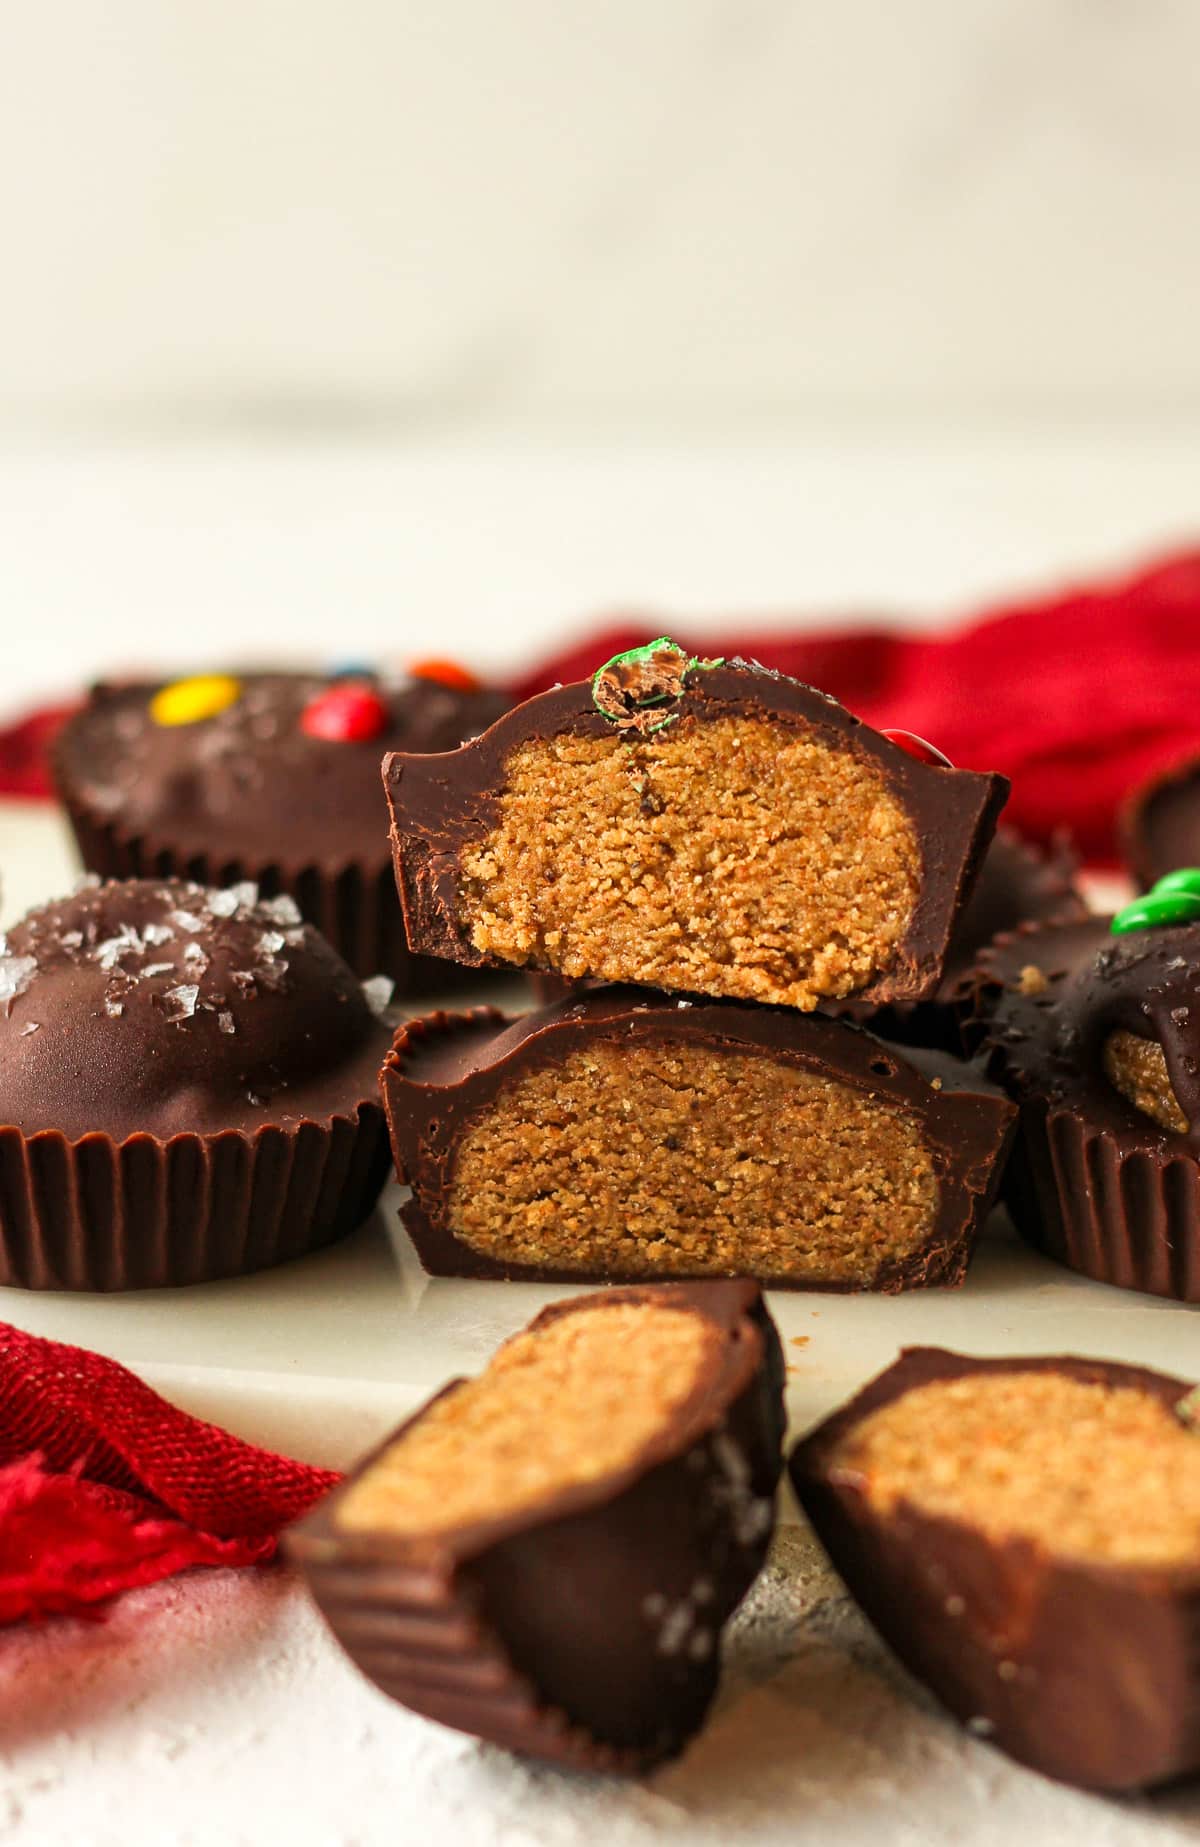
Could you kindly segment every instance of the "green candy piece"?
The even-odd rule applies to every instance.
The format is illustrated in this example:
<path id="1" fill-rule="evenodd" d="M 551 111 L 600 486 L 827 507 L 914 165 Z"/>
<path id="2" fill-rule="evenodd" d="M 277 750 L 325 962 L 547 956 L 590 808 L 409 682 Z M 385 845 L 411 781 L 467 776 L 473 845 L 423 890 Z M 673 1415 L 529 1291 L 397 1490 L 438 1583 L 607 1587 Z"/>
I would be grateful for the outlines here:
<path id="1" fill-rule="evenodd" d="M 648 709 L 678 698 L 686 673 L 696 669 L 709 669 L 722 665 L 724 660 L 690 656 L 669 637 L 664 636 L 613 657 L 599 668 L 592 679 L 592 700 L 600 714 L 620 727 L 646 735 L 673 722 L 674 713 L 655 719 L 639 716 Z"/>
<path id="2" fill-rule="evenodd" d="M 1200 867 L 1183 867 L 1175 870 L 1158 879 L 1152 887 L 1151 895 L 1155 897 L 1170 893 L 1181 892 L 1200 897 Z"/>
<path id="3" fill-rule="evenodd" d="M 1161 893 L 1153 892 L 1132 902 L 1119 911 L 1113 919 L 1110 928 L 1113 935 L 1125 934 L 1141 929 L 1200 922 L 1200 894 L 1181 890 Z"/>

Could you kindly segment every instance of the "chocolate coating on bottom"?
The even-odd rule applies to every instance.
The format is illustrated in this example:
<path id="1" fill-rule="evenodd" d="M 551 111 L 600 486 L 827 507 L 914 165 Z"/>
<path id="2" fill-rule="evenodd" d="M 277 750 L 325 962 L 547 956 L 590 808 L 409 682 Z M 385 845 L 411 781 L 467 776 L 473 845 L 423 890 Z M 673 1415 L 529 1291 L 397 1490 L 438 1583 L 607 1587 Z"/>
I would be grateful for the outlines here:
<path id="1" fill-rule="evenodd" d="M 1187 1134 L 1164 1126 L 1112 1085 L 1104 1049 L 1114 1031 L 1131 1031 L 1162 1051 L 1186 1114 L 1196 1099 L 1194 1036 L 1200 1009 L 1194 989 L 1200 929 L 1153 929 L 1114 939 L 1104 916 L 1075 923 L 1031 928 L 1000 937 L 980 959 L 978 1005 L 987 1022 L 986 1054 L 990 1071 L 1020 1104 L 1019 1130 L 1003 1188 L 1018 1231 L 1045 1254 L 1098 1281 L 1190 1302 L 1200 1302 L 1200 1123 Z"/>
<path id="2" fill-rule="evenodd" d="M 932 1517 L 903 1502 L 885 1513 L 870 1505 L 864 1480 L 836 1467 L 835 1454 L 844 1436 L 870 1414 L 923 1384 L 987 1373 L 1041 1371 L 1148 1392 L 1175 1410 L 1191 1389 L 1186 1382 L 1143 1369 L 1070 1357 L 975 1359 L 935 1349 L 911 1349 L 794 1449 L 788 1467 L 800 1502 L 853 1596 L 905 1666 L 972 1730 L 1020 1761 L 1061 1781 L 1110 1792 L 1147 1787 L 1200 1771 L 1200 1557 L 1193 1568 L 1147 1569 L 1055 1557 L 1021 1538 L 999 1541 L 960 1521 Z"/>
<path id="3" fill-rule="evenodd" d="M 684 1003 L 638 989 L 596 989 L 512 1022 L 492 1010 L 408 1022 L 399 1032 L 381 1077 L 396 1164 L 414 1192 L 401 1214 L 426 1268 L 434 1274 L 537 1280 L 638 1280 L 648 1275 L 704 1276 L 754 1268 L 764 1282 L 787 1287 L 900 1289 L 958 1284 L 995 1190 L 1013 1122 L 1013 1109 L 998 1091 L 960 1062 L 935 1052 L 902 1053 L 845 1022 L 790 1011 L 699 1000 Z M 607 1220 L 591 1208 L 585 1177 L 570 1220 L 582 1255 L 575 1261 L 529 1255 L 533 1205 L 520 1223 L 514 1204 L 509 1222 L 488 1247 L 456 1229 L 457 1170 L 469 1138 L 501 1110 L 524 1108 L 518 1087 L 540 1072 L 563 1073 L 569 1060 L 655 1062 L 675 1053 L 687 1060 L 698 1099 L 722 1112 L 722 1071 L 765 1060 L 791 1082 L 797 1073 L 844 1096 L 853 1107 L 844 1134 L 843 1178 L 809 1170 L 786 1147 L 742 1150 L 751 1164 L 795 1159 L 795 1174 L 776 1169 L 777 1198 L 769 1224 L 746 1224 L 747 1242 L 771 1247 L 752 1261 L 723 1256 L 717 1235 L 705 1244 L 710 1207 L 681 1204 L 683 1185 L 696 1183 L 697 1144 L 688 1141 L 697 1117 L 680 1104 L 676 1174 L 658 1175 L 653 1184 L 673 1190 L 661 1235 L 670 1247 L 662 1256 L 637 1250 L 638 1267 L 612 1243 L 597 1255 L 586 1246 L 603 1238 Z M 805 1261 L 798 1227 L 823 1222 L 819 1206 L 806 1218 L 808 1182 L 830 1196 L 831 1224 L 852 1210 L 865 1225 L 870 1214 L 856 1194 L 861 1182 L 860 1147 L 876 1121 L 901 1125 L 893 1172 L 884 1165 L 888 1196 L 875 1206 L 879 1255 L 873 1264 L 848 1270 Z M 919 1159 L 932 1195 L 926 1229 L 888 1246 L 893 1224 L 891 1181 L 908 1210 Z M 655 1215 L 654 1192 L 641 1185 L 637 1142 L 613 1149 L 608 1188 L 626 1188 L 643 1217 Z M 711 1175 L 724 1217 L 737 1219 L 727 1200 L 757 1197 L 732 1165 Z M 550 1134 L 565 1132 L 567 1102 L 560 1095 Z M 631 1081 L 628 1102 L 630 1130 L 637 1125 L 639 1096 Z M 658 1161 L 677 1139 L 666 1132 L 652 1150 Z M 541 1131 L 540 1108 L 528 1122 L 529 1134 Z M 566 1235 L 545 1241 L 547 1250 L 572 1241 Z M 561 1201 L 535 1209 L 566 1213 Z M 789 1262 L 787 1223 L 795 1226 Z M 788 1186 L 796 1190 L 789 1220 Z"/>
<path id="4" fill-rule="evenodd" d="M 704 1317 L 719 1331 L 721 1357 L 698 1392 L 630 1466 L 607 1478 L 558 1493 L 533 1510 L 441 1534 L 435 1543 L 340 1527 L 339 1506 L 376 1460 L 370 1457 L 339 1490 L 285 1537 L 285 1550 L 301 1567 L 332 1631 L 361 1670 L 385 1692 L 416 1712 L 528 1756 L 579 1768 L 633 1774 L 678 1753 L 703 1722 L 720 1674 L 719 1631 L 756 1577 L 769 1544 L 783 1430 L 782 1366 L 778 1337 L 755 1284 L 741 1281 L 603 1292 L 551 1306 L 530 1325 L 533 1332 L 557 1319 L 625 1303 L 668 1307 Z M 428 1405 L 402 1431 L 428 1416 Z"/>

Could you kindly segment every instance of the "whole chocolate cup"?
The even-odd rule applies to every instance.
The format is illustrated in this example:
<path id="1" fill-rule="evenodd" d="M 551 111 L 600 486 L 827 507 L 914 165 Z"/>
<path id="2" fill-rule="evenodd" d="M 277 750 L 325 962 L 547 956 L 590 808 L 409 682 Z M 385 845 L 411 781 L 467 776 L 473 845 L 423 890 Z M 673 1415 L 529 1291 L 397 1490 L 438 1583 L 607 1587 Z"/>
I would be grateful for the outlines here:
<path id="1" fill-rule="evenodd" d="M 936 1221 L 926 1243 L 904 1262 L 882 1272 L 870 1287 L 886 1294 L 917 1287 L 954 1287 L 963 1281 L 978 1235 L 999 1187 L 1014 1114 L 999 1091 L 960 1061 L 933 1051 L 891 1047 L 849 1023 L 786 1009 L 698 999 L 686 1004 L 644 988 L 594 988 L 514 1021 L 492 1007 L 413 1019 L 400 1026 L 380 1076 L 397 1172 L 413 1190 L 400 1215 L 429 1274 L 557 1282 L 634 1281 L 617 1266 L 603 1274 L 502 1262 L 474 1249 L 451 1231 L 446 1217 L 459 1138 L 467 1124 L 517 1078 L 605 1038 L 626 1045 L 683 1043 L 770 1056 L 826 1074 L 917 1115 L 934 1157 L 940 1190 Z M 770 1286 L 838 1291 L 862 1285 L 818 1282 L 780 1272 L 758 1278 Z"/>
<path id="2" fill-rule="evenodd" d="M 1153 1786 L 1200 1770 L 1200 1569 L 1142 1569 L 1054 1558 L 1026 1541 L 992 1539 L 965 1523 L 923 1514 L 906 1503 L 885 1514 L 870 1507 L 861 1485 L 830 1466 L 830 1457 L 845 1434 L 869 1414 L 924 1383 L 988 1372 L 1041 1370 L 1150 1392 L 1174 1409 L 1192 1388 L 1184 1381 L 1139 1368 L 1070 1357 L 975 1359 L 935 1349 L 911 1349 L 794 1449 L 788 1467 L 799 1500 L 849 1591 L 906 1668 L 970 1729 L 1030 1767 L 1058 1780 L 1096 1790 L 1119 1791 Z"/>
<path id="3" fill-rule="evenodd" d="M 373 1208 L 390 1164 L 377 1072 L 389 1035 L 358 980 L 312 929 L 231 891 L 213 892 L 181 882 L 95 882 L 18 920 L 0 947 L 0 1284 L 34 1289 L 125 1290 L 191 1284 L 259 1270 L 316 1249 L 353 1230 Z"/>
<path id="4" fill-rule="evenodd" d="M 523 1755 L 580 1769 L 632 1775 L 677 1754 L 703 1723 L 720 1675 L 719 1631 L 758 1574 L 770 1541 L 784 1425 L 780 1342 L 755 1284 L 736 1282 L 609 1291 L 552 1305 L 530 1325 L 622 1302 L 650 1301 L 706 1315 L 727 1333 L 726 1361 L 697 1404 L 684 1407 L 644 1454 L 612 1477 L 563 1491 L 535 1508 L 452 1531 L 420 1548 L 391 1535 L 340 1531 L 337 1518 L 340 1499 L 373 1458 L 284 1537 L 285 1553 L 300 1566 L 333 1634 L 362 1672 L 388 1695 L 418 1713 Z M 703 1654 L 669 1643 L 670 1615 L 683 1609 L 702 1619 L 710 1640 Z M 384 1450 L 430 1409 L 428 1405 L 386 1440 Z M 693 1609 L 698 1581 L 711 1593 Z"/>
<path id="5" fill-rule="evenodd" d="M 1046 1256 L 1098 1282 L 1191 1303 L 1200 1301 L 1200 1163 L 1187 1138 L 1159 1127 L 1114 1091 L 1101 1074 L 1080 1074 L 1076 1092 L 1059 1096 L 1039 1089 L 1036 1078 L 1014 1070 L 1014 1054 L 1046 1029 L 1037 997 L 1023 998 L 1011 990 L 1023 967 L 1038 966 L 1056 986 L 1112 943 L 1108 917 L 1092 917 L 1076 923 L 1026 928 L 1000 937 L 980 959 L 976 1005 L 989 1019 L 985 1049 L 989 1069 L 1019 1104 L 1018 1131 L 1003 1182 L 1003 1196 L 1019 1233 Z"/>
<path id="6" fill-rule="evenodd" d="M 919 762 L 822 692 L 754 663 L 735 660 L 688 669 L 681 692 L 654 709 L 659 722 L 701 722 L 727 717 L 775 721 L 814 732 L 825 744 L 868 759 L 914 823 L 924 857 L 922 882 L 910 925 L 889 966 L 852 997 L 878 1005 L 929 998 L 942 980 L 951 934 L 967 900 L 1010 787 L 1007 778 Z M 466 844 L 486 833 L 497 817 L 508 756 L 523 743 L 568 734 L 586 739 L 613 736 L 613 722 L 595 706 L 591 681 L 553 688 L 515 708 L 459 750 L 430 756 L 395 750 L 383 759 L 383 778 L 389 804 L 395 872 L 410 948 L 470 966 L 518 966 L 480 952 L 474 945 L 460 902 L 460 856 Z"/>
<path id="7" fill-rule="evenodd" d="M 226 760 L 204 758 L 204 741 L 225 717 L 180 727 L 146 727 L 145 710 L 162 681 L 99 684 L 59 734 L 51 751 L 51 771 L 85 868 L 105 878 L 180 877 L 212 888 L 253 881 L 264 898 L 286 893 L 360 977 L 389 974 L 400 994 L 433 994 L 464 985 L 447 963 L 410 953 L 394 885 L 383 804 L 379 801 L 378 762 L 384 749 L 407 740 L 415 748 L 442 750 L 493 721 L 510 703 L 500 691 L 455 692 L 431 683 L 375 688 L 391 709 L 392 725 L 376 743 L 333 744 L 303 735 L 298 721 L 305 702 L 331 683 L 318 675 L 267 673 L 242 676 L 249 694 L 262 693 L 265 719 L 277 728 L 272 736 L 239 738 L 239 748 L 256 776 L 243 793 L 224 791 L 229 817 L 206 815 L 196 796 Z M 162 798 L 150 813 L 135 811 L 103 783 L 106 759 L 123 748 L 119 725 L 139 722 L 150 745 L 139 778 Z"/>

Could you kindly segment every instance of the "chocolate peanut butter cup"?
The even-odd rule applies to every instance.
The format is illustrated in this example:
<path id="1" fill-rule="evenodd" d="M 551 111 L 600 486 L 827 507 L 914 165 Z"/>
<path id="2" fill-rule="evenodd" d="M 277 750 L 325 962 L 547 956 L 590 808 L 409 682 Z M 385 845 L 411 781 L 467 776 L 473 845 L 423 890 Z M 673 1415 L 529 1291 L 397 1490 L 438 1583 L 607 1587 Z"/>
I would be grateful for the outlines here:
<path id="1" fill-rule="evenodd" d="M 1000 938 L 980 958 L 980 1007 L 990 1016 L 984 1050 L 991 1071 L 1020 1105 L 1019 1130 L 1005 1181 L 1005 1195 L 1019 1232 L 1048 1255 L 1099 1282 L 1200 1303 L 1200 925 L 1163 925 L 1114 936 L 1110 919 L 1096 917 L 1076 923 L 1030 928 Z"/>
<path id="2" fill-rule="evenodd" d="M 912 1349 L 796 1447 L 788 1467 L 800 1502 L 852 1594 L 904 1665 L 978 1736 L 1052 1778 L 1098 1790 L 1135 1790 L 1200 1772 L 1200 1394 L 1185 1381 L 1135 1367 L 1071 1357 L 974 1359 L 934 1349 Z"/>
<path id="3" fill-rule="evenodd" d="M 943 977 L 948 944 L 1007 793 L 1007 781 L 919 759 L 863 724 L 825 694 L 750 663 L 695 660 L 664 639 L 607 664 L 592 681 L 556 688 L 516 708 L 464 749 L 436 757 L 393 751 L 384 761 L 396 872 L 411 949 L 475 966 L 514 966 L 811 1010 L 824 999 L 917 1000 L 933 995 Z"/>
<path id="4" fill-rule="evenodd" d="M 391 982 L 361 984 L 285 896 L 260 902 L 252 885 L 212 891 L 181 881 L 91 881 L 65 899 L 31 911 L 0 940 L 0 1283 L 32 1288 L 111 1290 L 191 1283 L 252 1271 L 309 1251 L 352 1230 L 373 1209 L 389 1159 L 376 1075 L 390 1035 L 380 1015 Z"/>
<path id="5" fill-rule="evenodd" d="M 420 1714 L 522 1754 L 583 1769 L 634 1773 L 677 1754 L 703 1723 L 719 1678 L 721 1630 L 758 1573 L 770 1539 L 783 1429 L 782 1364 L 777 1335 L 752 1282 L 607 1291 L 551 1306 L 498 1351 L 483 1375 L 450 1384 L 358 1468 L 341 1487 L 284 1538 L 334 1634 L 360 1669 L 386 1693 Z"/>
<path id="6" fill-rule="evenodd" d="M 214 887 L 254 880 L 265 897 L 287 892 L 360 977 L 389 974 L 401 992 L 444 992 L 454 971 L 410 955 L 394 888 L 384 808 L 379 793 L 379 761 L 385 749 L 449 750 L 491 724 L 511 703 L 499 690 L 416 679 L 397 686 L 304 673 L 208 674 L 175 683 L 146 681 L 99 685 L 58 738 L 51 763 L 85 867 L 105 877 L 180 876 Z"/>
<path id="7" fill-rule="evenodd" d="M 564 1280 L 753 1275 L 776 1286 L 893 1290 L 959 1283 L 997 1183 L 1015 1112 L 1002 1093 L 963 1063 L 938 1052 L 903 1052 L 844 1022 L 779 1008 L 675 999 L 634 988 L 594 989 L 513 1021 L 490 1009 L 412 1021 L 400 1028 L 381 1080 L 397 1167 L 413 1190 L 402 1216 L 426 1268 L 434 1274 Z"/>

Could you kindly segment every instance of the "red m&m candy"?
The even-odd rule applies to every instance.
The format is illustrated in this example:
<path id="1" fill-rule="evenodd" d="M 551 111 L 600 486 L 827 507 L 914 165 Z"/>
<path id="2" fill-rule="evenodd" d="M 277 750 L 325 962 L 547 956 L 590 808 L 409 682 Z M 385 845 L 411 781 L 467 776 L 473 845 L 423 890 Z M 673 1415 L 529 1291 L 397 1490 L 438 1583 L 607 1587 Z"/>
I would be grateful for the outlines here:
<path id="1" fill-rule="evenodd" d="M 346 742 L 367 742 L 380 736 L 391 721 L 387 705 L 371 687 L 351 682 L 337 682 L 314 697 L 304 709 L 300 719 L 301 729 L 308 735 L 329 741 Z"/>
<path id="2" fill-rule="evenodd" d="M 441 658 L 429 658 L 411 664 L 408 669 L 410 676 L 415 679 L 433 682 L 454 691 L 473 692 L 481 690 L 482 683 L 476 675 L 453 660 Z"/>
<path id="3" fill-rule="evenodd" d="M 884 729 L 881 734 L 907 754 L 919 761 L 942 767 L 953 767 L 948 757 L 925 740 L 910 732 L 900 729 Z"/>

